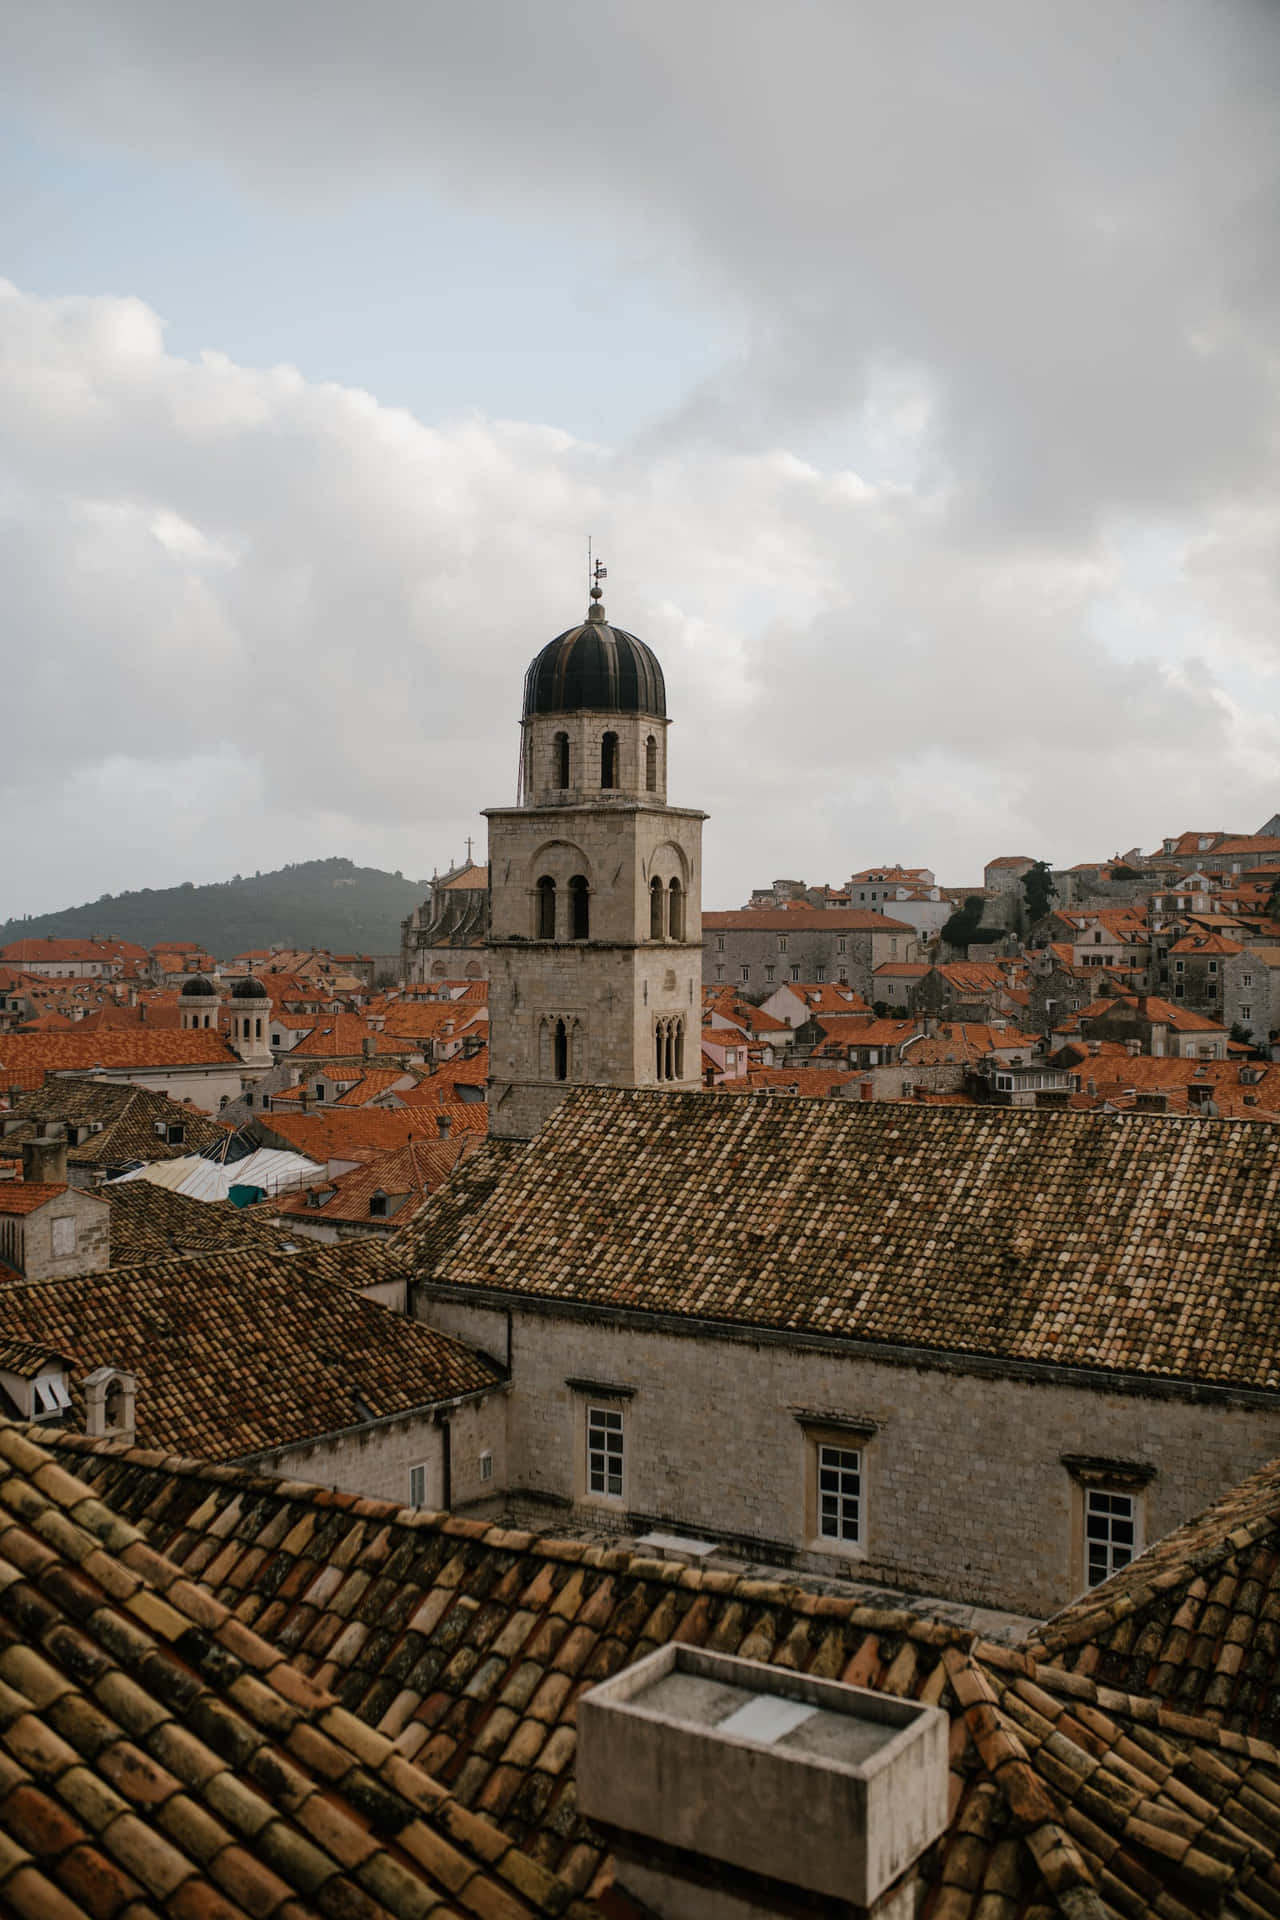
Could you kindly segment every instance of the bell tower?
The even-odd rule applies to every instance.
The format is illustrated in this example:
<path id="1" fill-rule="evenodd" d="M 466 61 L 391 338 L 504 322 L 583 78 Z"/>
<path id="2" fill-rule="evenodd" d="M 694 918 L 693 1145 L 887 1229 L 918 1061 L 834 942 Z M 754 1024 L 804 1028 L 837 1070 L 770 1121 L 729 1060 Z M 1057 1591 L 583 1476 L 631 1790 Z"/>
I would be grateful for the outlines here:
<path id="1" fill-rule="evenodd" d="M 667 718 L 663 674 L 655 655 L 640 639 L 606 622 L 598 573 L 586 621 L 555 638 L 535 657 L 524 679 L 519 797 L 514 808 L 488 808 L 490 891 L 490 1131 L 497 1137 L 529 1138 L 575 1083 L 695 1091 L 700 1084 L 701 978 L 701 834 L 705 813 L 667 805 Z"/>

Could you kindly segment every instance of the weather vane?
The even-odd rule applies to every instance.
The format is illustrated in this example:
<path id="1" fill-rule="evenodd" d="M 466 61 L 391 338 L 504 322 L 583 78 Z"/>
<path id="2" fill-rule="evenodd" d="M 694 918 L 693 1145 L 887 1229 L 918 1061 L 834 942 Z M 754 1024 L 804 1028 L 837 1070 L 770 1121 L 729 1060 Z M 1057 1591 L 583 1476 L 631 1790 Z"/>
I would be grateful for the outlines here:
<path id="1" fill-rule="evenodd" d="M 607 577 L 607 568 L 598 559 L 593 562 L 592 553 L 592 537 L 588 537 L 588 574 L 589 596 L 598 602 L 602 596 L 601 582 Z"/>

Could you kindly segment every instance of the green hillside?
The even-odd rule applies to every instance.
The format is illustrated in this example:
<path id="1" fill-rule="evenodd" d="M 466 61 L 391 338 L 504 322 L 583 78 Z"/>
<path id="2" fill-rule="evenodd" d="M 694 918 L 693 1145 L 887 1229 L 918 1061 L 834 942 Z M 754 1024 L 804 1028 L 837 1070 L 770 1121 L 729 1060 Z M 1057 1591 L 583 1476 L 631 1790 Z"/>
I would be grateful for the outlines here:
<path id="1" fill-rule="evenodd" d="M 107 895 L 91 903 L 55 913 L 10 920 L 0 926 L 0 946 L 30 936 L 77 937 L 105 935 L 151 947 L 158 941 L 190 939 L 223 960 L 243 951 L 282 943 L 292 947 L 388 954 L 398 951 L 401 920 L 424 899 L 429 883 L 355 865 L 348 859 L 334 858 L 291 864 L 278 871 L 198 886 L 192 884 Z"/>

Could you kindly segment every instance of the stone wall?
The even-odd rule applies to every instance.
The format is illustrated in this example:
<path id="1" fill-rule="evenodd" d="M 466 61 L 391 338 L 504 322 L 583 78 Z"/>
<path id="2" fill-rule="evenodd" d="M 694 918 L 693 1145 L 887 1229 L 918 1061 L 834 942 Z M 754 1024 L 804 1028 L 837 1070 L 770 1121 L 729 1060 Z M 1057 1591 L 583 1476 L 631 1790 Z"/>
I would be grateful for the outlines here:
<path id="1" fill-rule="evenodd" d="M 737 928 L 719 929 L 712 923 L 704 932 L 703 983 L 732 985 L 753 1001 L 762 1000 L 795 977 L 800 984 L 846 984 L 870 1002 L 876 997 L 872 976 L 875 968 L 892 960 L 914 962 L 919 954 L 914 930 L 841 929 L 838 925 L 779 929 Z M 749 978 L 741 977 L 745 966 Z"/>
<path id="2" fill-rule="evenodd" d="M 110 1263 L 109 1234 L 110 1205 L 100 1197 L 94 1197 L 75 1187 L 17 1221 L 14 1251 L 2 1254 L 31 1281 L 46 1280 L 106 1270 Z"/>
<path id="3" fill-rule="evenodd" d="M 510 1491 L 524 1499 L 576 1507 L 580 1518 L 633 1530 L 662 1522 L 729 1544 L 747 1555 L 1043 1616 L 1063 1606 L 1083 1585 L 1075 1481 L 1061 1456 L 1097 1456 L 1154 1468 L 1143 1498 L 1147 1542 L 1175 1528 L 1280 1450 L 1280 1399 L 1196 1395 L 1039 1370 L 1039 1378 L 914 1355 L 897 1362 L 783 1338 L 738 1337 L 676 1324 L 520 1306 L 511 1313 Z M 806 1521 L 807 1433 L 824 1419 L 867 1428 L 847 1441 L 864 1452 L 867 1522 L 865 1547 L 849 1557 L 816 1546 Z M 582 1494 L 586 1394 L 567 1383 L 592 1380 L 620 1396 L 598 1402 L 623 1410 L 627 1484 L 622 1502 L 592 1502 Z M 503 1359 L 507 1350 L 507 1312 L 419 1287 L 415 1309 L 428 1322 Z"/>
<path id="4" fill-rule="evenodd" d="M 505 1393 L 495 1391 L 437 1418 L 426 1412 L 356 1430 L 344 1435 L 255 1457 L 250 1464 L 261 1471 L 406 1505 L 410 1502 L 410 1469 L 421 1465 L 427 1468 L 424 1507 L 438 1510 L 444 1506 L 444 1427 L 449 1426 L 451 1505 L 456 1508 L 477 1502 L 503 1483 L 507 1474 L 507 1410 Z M 492 1456 L 493 1478 L 482 1482 L 479 1456 L 487 1449 Z"/>

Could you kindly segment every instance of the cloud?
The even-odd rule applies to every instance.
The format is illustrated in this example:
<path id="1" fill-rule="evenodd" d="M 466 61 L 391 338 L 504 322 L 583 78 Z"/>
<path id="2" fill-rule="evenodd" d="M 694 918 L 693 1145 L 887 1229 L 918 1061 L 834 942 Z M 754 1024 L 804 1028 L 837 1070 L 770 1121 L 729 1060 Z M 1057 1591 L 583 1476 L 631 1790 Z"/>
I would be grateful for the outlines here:
<path id="1" fill-rule="evenodd" d="M 1277 726 L 1235 702 L 1211 671 L 1118 654 L 1089 633 L 1092 612 L 1125 586 L 1123 559 L 1101 540 L 1072 552 L 975 545 L 947 493 L 885 484 L 778 452 L 588 446 L 555 429 L 476 418 L 430 426 L 361 392 L 165 350 L 162 324 L 135 299 L 39 299 L 6 285 L 0 297 L 0 549 L 15 667 L 30 696 L 8 742 L 3 775 L 13 910 L 33 910 L 129 885 L 216 876 L 334 850 L 418 873 L 458 852 L 479 808 L 512 798 L 521 674 L 535 649 L 579 616 L 580 529 L 590 525 L 611 564 L 611 612 L 654 644 L 666 666 L 673 718 L 673 798 L 708 807 L 708 899 L 732 904 L 775 869 L 834 879 L 873 858 L 923 860 L 962 883 L 1010 846 L 1072 859 L 1171 829 L 1198 814 L 1245 827 L 1269 812 Z"/>
<path id="2" fill-rule="evenodd" d="M 559 354 L 627 323 L 629 289 L 641 285 L 733 348 L 691 388 L 657 368 L 625 429 L 603 446 L 532 418 L 417 417 L 380 399 L 376 364 L 362 389 L 308 378 L 305 328 L 292 367 L 173 352 L 147 294 L 48 299 L 12 288 L 0 301 L 0 566 L 28 707 L 0 774 L 15 845 L 11 908 L 335 851 L 421 872 L 459 850 L 479 808 L 512 795 L 520 676 L 535 647 L 577 617 L 584 534 L 611 563 L 610 609 L 658 648 L 671 687 L 675 797 L 709 807 L 707 898 L 729 905 L 775 871 L 835 880 L 876 858 L 925 862 L 962 884 L 1001 850 L 1074 861 L 1200 823 L 1254 826 L 1275 810 L 1280 410 L 1277 392 L 1280 18 L 1252 0 L 1088 0 L 1066 17 L 1043 0 L 850 8 L 836 0 L 492 4 L 467 8 L 315 0 L 306 16 L 236 0 L 204 12 L 142 0 L 51 0 L 6 15 L 0 69 L 25 115 L 252 206 L 278 232 L 367 206 L 410 255 L 438 212 L 581 239 L 589 298 L 532 277 L 493 327 L 496 353 L 538 327 Z M 142 842 L 125 771 L 134 768 L 155 842 Z M 98 806 L 133 823 L 117 837 L 73 812 Z M 360 306 L 335 257 L 334 296 Z"/>

